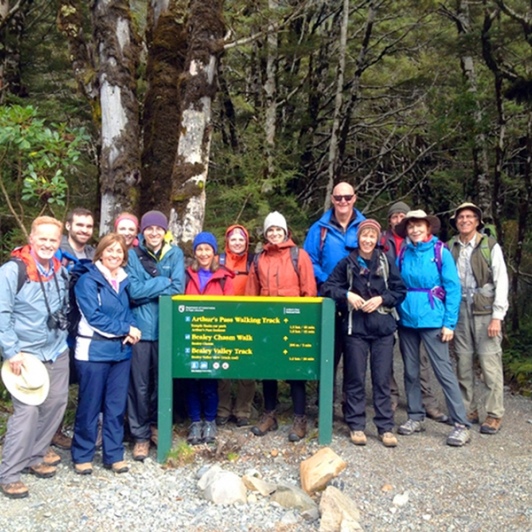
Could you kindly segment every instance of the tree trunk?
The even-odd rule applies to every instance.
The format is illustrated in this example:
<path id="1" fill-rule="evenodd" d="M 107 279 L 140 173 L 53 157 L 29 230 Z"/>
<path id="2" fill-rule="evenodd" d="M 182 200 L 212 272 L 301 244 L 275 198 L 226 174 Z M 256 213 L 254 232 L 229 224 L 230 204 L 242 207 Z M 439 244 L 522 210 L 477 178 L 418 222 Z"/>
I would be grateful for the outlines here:
<path id="1" fill-rule="evenodd" d="M 147 71 L 147 90 L 144 102 L 143 115 L 143 146 L 142 159 L 141 202 L 143 212 L 155 208 L 168 213 L 172 204 L 169 192 L 172 188 L 172 173 L 179 136 L 180 104 L 178 96 L 178 81 L 183 72 L 187 50 L 185 18 L 186 5 L 179 6 L 173 1 L 170 8 L 168 0 L 154 0 L 149 4 L 146 40 L 148 50 Z"/>
<path id="2" fill-rule="evenodd" d="M 186 69 L 179 86 L 182 113 L 180 122 L 179 140 L 172 178 L 172 208 L 170 218 L 170 228 L 176 240 L 189 245 L 185 247 L 186 252 L 196 234 L 202 230 L 205 211 L 205 187 L 209 162 L 210 145 L 212 134 L 212 101 L 216 92 L 216 76 L 219 59 L 223 51 L 223 41 L 224 25 L 222 17 L 222 0 L 192 0 L 188 24 L 190 33 Z"/>
<path id="3" fill-rule="evenodd" d="M 334 186 L 334 182 L 338 166 L 338 151 L 341 113 L 343 102 L 344 79 L 346 62 L 347 42 L 347 37 L 349 18 L 349 0 L 343 0 L 341 28 L 340 29 L 340 40 L 338 54 L 338 64 L 335 99 L 333 119 L 328 157 L 327 183 L 324 204 L 324 211 L 328 209 L 330 204 L 330 199 Z"/>
<path id="4" fill-rule="evenodd" d="M 140 179 L 139 126 L 139 112 L 136 94 L 136 70 L 138 65 L 140 49 L 137 36 L 134 32 L 127 0 L 96 0 L 93 9 L 93 25 L 98 53 L 99 67 L 98 75 L 100 91 L 101 115 L 101 147 L 100 170 L 101 196 L 100 234 L 104 234 L 110 230 L 113 218 L 122 210 L 135 211 L 138 200 L 138 184 Z"/>

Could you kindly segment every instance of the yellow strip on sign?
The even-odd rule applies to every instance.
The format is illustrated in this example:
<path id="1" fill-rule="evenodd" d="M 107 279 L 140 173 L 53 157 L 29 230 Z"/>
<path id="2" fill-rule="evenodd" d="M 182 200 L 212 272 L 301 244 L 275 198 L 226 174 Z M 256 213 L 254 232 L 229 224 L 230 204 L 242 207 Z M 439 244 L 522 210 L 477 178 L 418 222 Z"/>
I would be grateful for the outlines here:
<path id="1" fill-rule="evenodd" d="M 291 304 L 320 303 L 325 299 L 321 297 L 280 297 L 258 296 L 219 296 L 197 295 L 176 295 L 172 296 L 172 300 L 180 301 L 199 302 L 209 301 L 218 302 L 255 302 L 266 303 L 270 302 Z"/>

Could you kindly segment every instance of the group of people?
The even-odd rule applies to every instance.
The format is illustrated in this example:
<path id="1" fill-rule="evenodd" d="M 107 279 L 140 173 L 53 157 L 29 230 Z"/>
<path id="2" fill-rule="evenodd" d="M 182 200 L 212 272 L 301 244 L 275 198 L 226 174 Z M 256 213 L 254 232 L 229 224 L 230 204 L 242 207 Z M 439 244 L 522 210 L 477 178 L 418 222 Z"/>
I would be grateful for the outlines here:
<path id="1" fill-rule="evenodd" d="M 370 361 L 375 418 L 380 440 L 389 448 L 398 444 L 393 431 L 398 395 L 393 372 L 393 349 L 397 332 L 404 364 L 408 419 L 396 432 L 407 435 L 422 431 L 425 416 L 454 425 L 446 443 L 460 447 L 470 440 L 469 425 L 480 420 L 474 393 L 473 356 L 478 355 L 488 393 L 481 433 L 498 433 L 504 411 L 502 397 L 501 323 L 507 309 L 508 282 L 502 251 L 494 239 L 481 233 L 483 213 L 470 202 L 458 207 L 451 221 L 459 234 L 445 246 L 438 240 L 439 219 L 399 202 L 389 208 L 389 229 L 383 235 L 378 221 L 365 218 L 355 207 L 356 195 L 352 185 L 341 181 L 332 191 L 332 207 L 309 230 L 302 249 L 293 242 L 285 217 L 278 212 L 269 213 L 263 224 L 264 243 L 259 253 L 251 253 L 249 232 L 240 224 L 227 228 L 224 251 L 219 253 L 215 235 L 204 231 L 194 238 L 192 263 L 186 268 L 182 250 L 171 242 L 166 215 L 150 210 L 139 219 L 126 212 L 116 218 L 113 232 L 101 238 L 95 250 L 89 244 L 95 222 L 89 210 L 76 209 L 67 216 L 65 237 L 61 221 L 45 216 L 34 219 L 28 245 L 13 251 L 13 258 L 0 268 L 0 282 L 7 288 L 0 293 L 0 345 L 4 359 L 1 374 L 13 398 L 13 413 L 8 422 L 0 467 L 0 489 L 10 499 L 29 495 L 20 473 L 26 472 L 41 478 L 53 477 L 61 457 L 50 448 L 50 443 L 71 451 L 75 472 L 84 475 L 92 473 L 96 450 L 101 441 L 103 465 L 118 474 L 129 470 L 124 457 L 124 426 L 126 421 L 133 441 L 132 458 L 142 462 L 157 439 L 158 322 L 159 296 L 181 294 L 301 297 L 324 295 L 336 300 L 335 371 L 343 355 L 344 414 L 353 444 L 366 445 L 365 382 L 368 353 Z M 218 427 L 233 421 L 240 427 L 250 426 L 255 380 L 237 380 L 234 405 L 230 380 L 186 379 L 185 398 L 190 424 L 187 441 L 192 444 L 214 442 Z M 307 435 L 305 381 L 289 381 L 294 415 L 288 438 L 295 443 Z M 263 380 L 264 411 L 250 431 L 257 437 L 277 428 L 277 380 Z M 67 402 L 70 372 L 80 387 L 72 441 L 60 429 Z M 434 371 L 445 396 L 449 417 L 440 410 L 430 387 L 430 365 Z M 453 338 L 458 359 L 458 376 L 453 372 L 448 345 Z"/>

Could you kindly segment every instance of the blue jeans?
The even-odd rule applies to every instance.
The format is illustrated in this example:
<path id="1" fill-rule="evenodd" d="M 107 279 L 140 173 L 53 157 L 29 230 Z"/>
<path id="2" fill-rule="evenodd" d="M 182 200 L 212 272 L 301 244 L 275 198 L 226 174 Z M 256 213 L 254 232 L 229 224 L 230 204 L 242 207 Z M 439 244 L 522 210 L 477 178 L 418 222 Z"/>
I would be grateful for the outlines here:
<path id="1" fill-rule="evenodd" d="M 95 456 L 99 413 L 103 413 L 102 437 L 103 463 L 109 465 L 123 460 L 124 454 L 123 438 L 124 434 L 124 418 L 126 407 L 131 362 L 130 359 L 116 362 L 107 362 L 75 361 L 79 382 L 78 406 L 76 413 L 74 433 L 71 450 L 73 462 L 78 463 L 92 462 Z"/>
<path id="2" fill-rule="evenodd" d="M 467 419 L 466 413 L 459 387 L 457 377 L 454 371 L 450 360 L 448 343 L 440 341 L 441 328 L 426 328 L 416 329 L 400 327 L 399 332 L 400 346 L 404 364 L 404 374 L 405 388 L 408 405 L 408 418 L 417 421 L 422 421 L 426 415 L 422 402 L 420 379 L 420 343 L 423 342 L 436 377 L 442 388 L 450 418 L 453 423 L 458 423 L 469 427 L 470 423 Z"/>

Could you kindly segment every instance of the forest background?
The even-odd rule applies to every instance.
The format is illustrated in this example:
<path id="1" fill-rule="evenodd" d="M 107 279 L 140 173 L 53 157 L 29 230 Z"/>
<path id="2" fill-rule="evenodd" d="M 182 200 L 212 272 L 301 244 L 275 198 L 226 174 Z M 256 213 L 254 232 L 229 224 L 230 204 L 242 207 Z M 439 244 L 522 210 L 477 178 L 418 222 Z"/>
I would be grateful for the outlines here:
<path id="1" fill-rule="evenodd" d="M 95 211 L 101 235 L 110 229 L 113 217 L 123 209 L 139 214 L 155 207 L 169 214 L 175 240 L 190 254 L 192 238 L 204 227 L 222 238 L 228 224 L 241 223 L 250 229 L 254 243 L 259 242 L 263 217 L 274 208 L 285 214 L 297 241 L 302 244 L 306 230 L 327 208 L 333 184 L 344 179 L 356 185 L 358 210 L 385 223 L 387 208 L 398 199 L 438 215 L 443 223 L 442 240 L 451 236 L 448 220 L 455 207 L 467 199 L 479 205 L 503 246 L 511 279 L 511 306 L 506 325 L 505 366 L 508 382 L 532 393 L 532 247 L 529 236 L 532 189 L 532 6 L 524 0 L 363 1 L 339 0 L 0 0 L 0 253 L 3 262 L 12 248 L 24 242 L 31 220 L 42 212 L 63 219 L 68 210 L 79 205 Z"/>

